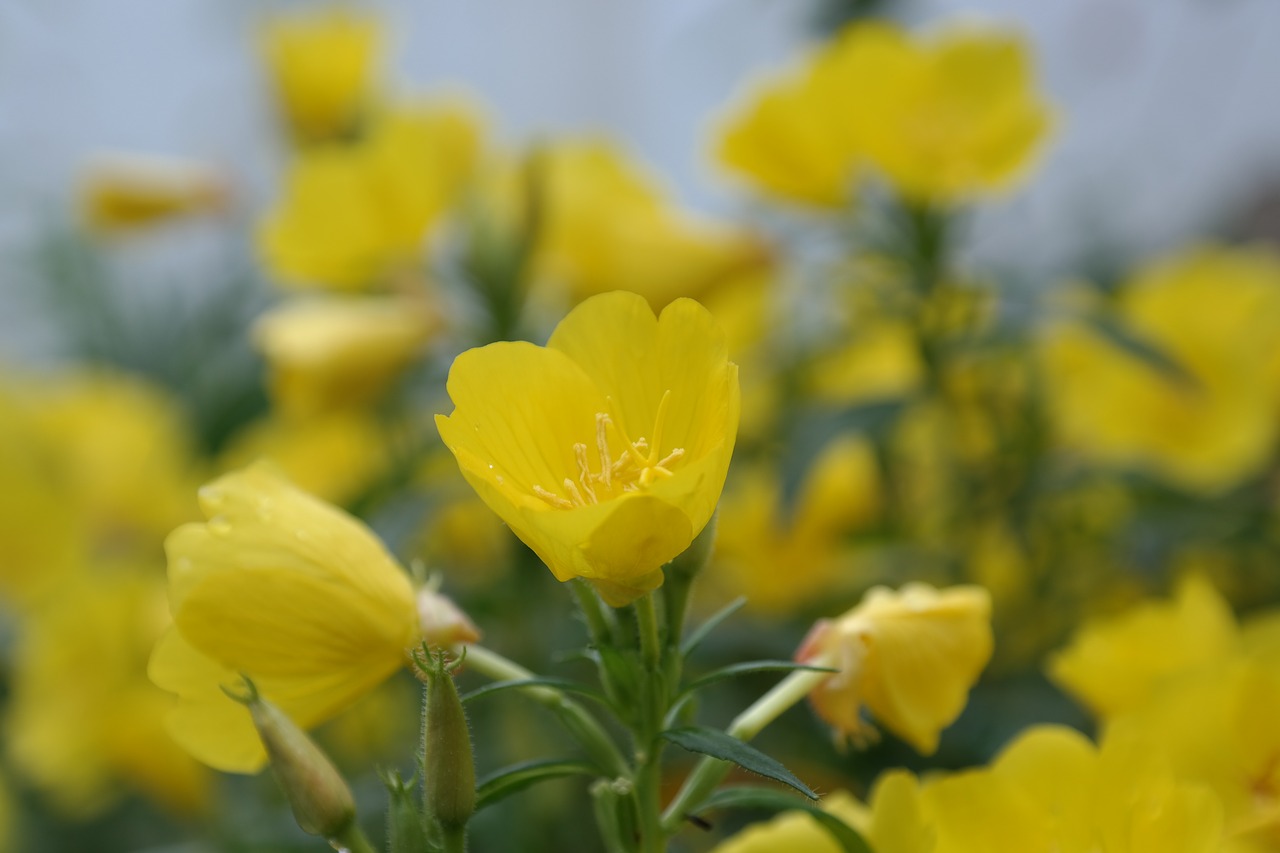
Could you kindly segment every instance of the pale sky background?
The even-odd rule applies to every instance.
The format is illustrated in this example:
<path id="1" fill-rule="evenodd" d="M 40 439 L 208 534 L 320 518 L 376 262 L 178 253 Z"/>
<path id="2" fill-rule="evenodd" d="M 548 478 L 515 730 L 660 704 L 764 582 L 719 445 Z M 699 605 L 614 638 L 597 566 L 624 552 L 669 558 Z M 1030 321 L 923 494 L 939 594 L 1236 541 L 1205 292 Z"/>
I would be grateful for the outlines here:
<path id="1" fill-rule="evenodd" d="M 987 212 L 975 237 L 978 256 L 1008 267 L 1045 273 L 1067 268 L 1084 249 L 1101 241 L 1130 255 L 1152 251 L 1209 229 L 1251 192 L 1280 177 L 1280 0 L 918 0 L 899 10 L 923 26 L 960 14 L 1022 27 L 1035 46 L 1044 87 L 1061 112 L 1061 128 L 1032 184 Z M 736 197 L 708 163 L 708 131 L 747 80 L 787 60 L 804 41 L 812 3 L 796 0 L 390 0 L 377 4 L 394 24 L 396 45 L 387 74 L 406 90 L 431 90 L 451 83 L 484 99 L 496 131 L 508 138 L 592 130 L 612 132 L 666 177 L 689 204 L 703 209 L 730 210 Z M 20 243 L 38 217 L 63 204 L 85 158 L 106 148 L 207 158 L 236 171 L 253 205 L 266 198 L 274 165 L 269 110 L 252 44 L 253 19 L 274 5 L 240 0 L 0 0 L 0 252 Z M 7 311 L 0 279 L 0 313 Z"/>

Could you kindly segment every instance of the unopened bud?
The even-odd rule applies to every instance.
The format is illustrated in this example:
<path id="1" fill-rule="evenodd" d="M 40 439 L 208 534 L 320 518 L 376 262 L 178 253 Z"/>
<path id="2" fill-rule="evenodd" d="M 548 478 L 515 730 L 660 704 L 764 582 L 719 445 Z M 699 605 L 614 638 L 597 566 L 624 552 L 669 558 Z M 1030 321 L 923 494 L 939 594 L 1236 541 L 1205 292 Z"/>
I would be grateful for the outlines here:
<path id="1" fill-rule="evenodd" d="M 423 725 L 424 753 L 423 795 L 426 812 L 438 821 L 445 833 L 462 830 L 474 811 L 476 798 L 474 764 L 467 720 L 451 672 L 457 665 L 446 665 L 444 652 L 433 653 L 425 649 L 414 656 L 420 674 L 426 684 Z"/>
<path id="2" fill-rule="evenodd" d="M 353 796 L 346 782 L 323 751 L 280 709 L 260 697 L 252 682 L 245 678 L 245 692 L 240 694 L 227 691 L 229 696 L 247 706 L 274 771 L 289 801 L 297 823 L 307 833 L 329 839 L 343 835 L 354 823 L 356 812 Z"/>
<path id="3" fill-rule="evenodd" d="M 479 630 L 464 612 L 449 598 L 427 586 L 420 589 L 417 595 L 417 607 L 421 636 L 428 646 L 435 648 L 451 648 L 463 644 L 477 642 L 481 636 Z"/>

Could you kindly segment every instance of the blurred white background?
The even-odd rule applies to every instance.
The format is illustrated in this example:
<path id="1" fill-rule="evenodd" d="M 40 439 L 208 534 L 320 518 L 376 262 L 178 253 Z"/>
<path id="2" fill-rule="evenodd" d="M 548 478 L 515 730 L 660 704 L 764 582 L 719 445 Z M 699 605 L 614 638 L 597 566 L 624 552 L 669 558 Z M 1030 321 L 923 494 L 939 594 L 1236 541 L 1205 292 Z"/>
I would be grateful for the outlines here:
<path id="1" fill-rule="evenodd" d="M 1085 251 L 1137 255 L 1218 226 L 1280 175 L 1280 2 L 1269 0 L 976 0 L 964 3 L 922 0 L 887 5 L 888 12 L 924 27 L 961 14 L 1021 27 L 1035 45 L 1043 82 L 1060 111 L 1060 128 L 1032 184 L 985 215 L 975 239 L 978 255 L 1005 268 L 1043 275 L 1071 268 Z M 483 99 L 499 137 L 590 131 L 612 132 L 669 179 L 689 204 L 706 209 L 731 209 L 735 194 L 708 163 L 709 130 L 750 78 L 780 64 L 815 35 L 816 3 L 796 0 L 649 0 L 643 3 L 594 0 L 390 0 L 371 6 L 388 16 L 395 39 L 387 77 L 406 89 L 462 88 Z M 106 148 L 207 158 L 235 171 L 248 213 L 265 202 L 273 169 L 270 116 L 253 38 L 255 19 L 276 5 L 213 0 L 0 0 L 0 248 L 16 244 L 41 218 L 63 209 L 85 158 Z"/>

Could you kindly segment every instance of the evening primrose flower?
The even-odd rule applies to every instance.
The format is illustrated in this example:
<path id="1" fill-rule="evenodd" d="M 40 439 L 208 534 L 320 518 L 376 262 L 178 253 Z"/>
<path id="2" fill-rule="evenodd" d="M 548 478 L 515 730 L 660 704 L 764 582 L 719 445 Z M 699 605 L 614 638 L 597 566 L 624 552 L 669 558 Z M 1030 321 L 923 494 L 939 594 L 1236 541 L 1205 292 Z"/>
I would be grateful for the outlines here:
<path id="1" fill-rule="evenodd" d="M 855 180 L 867 173 L 878 174 L 906 199 L 921 203 L 952 203 L 1005 188 L 1024 172 L 1051 125 L 1050 110 L 1036 90 L 1027 50 L 1021 39 L 1012 33 L 968 26 L 949 28 L 929 37 L 917 38 L 888 23 L 853 23 L 787 74 L 765 86 L 725 128 L 719 152 L 721 160 L 766 191 L 802 203 L 834 208 L 847 203 Z"/>
<path id="2" fill-rule="evenodd" d="M 803 811 L 785 812 L 772 820 L 753 824 L 716 847 L 712 853 L 776 853 L 780 851 L 803 851 L 807 853 L 841 853 L 843 847 L 815 820 Z M 858 827 L 866 822 L 867 808 L 846 792 L 840 791 L 824 797 L 821 803 L 822 808 L 851 826 Z"/>
<path id="3" fill-rule="evenodd" d="M 568 289 L 575 302 L 603 292 L 625 290 L 645 295 L 655 312 L 680 296 L 698 297 L 710 287 L 745 271 L 769 265 L 769 256 L 761 240 L 748 232 L 691 216 L 676 206 L 655 179 L 620 149 L 603 140 L 565 140 L 537 153 L 543 212 L 536 262 L 539 275 Z"/>
<path id="4" fill-rule="evenodd" d="M 343 136 L 355 128 L 368 106 L 376 75 L 376 64 L 382 44 L 382 31 L 376 20 L 356 15 L 347 10 L 332 8 L 320 12 L 274 18 L 267 23 L 262 33 L 261 48 L 286 123 L 297 141 L 309 143 Z"/>
<path id="5" fill-rule="evenodd" d="M 1231 609 L 1212 586 L 1202 578 L 1192 576 L 1182 580 L 1172 601 L 1148 601 L 1110 619 L 1098 620 L 1083 627 L 1065 648 L 1051 658 L 1048 669 L 1052 678 L 1096 714 L 1105 719 L 1148 702 L 1161 683 L 1177 675 L 1229 659 L 1238 649 L 1240 637 Z"/>
<path id="6" fill-rule="evenodd" d="M 370 403 L 382 395 L 397 376 L 418 355 L 437 322 L 433 314 L 421 300 L 399 297 L 329 297 L 297 300 L 283 304 L 260 317 L 253 328 L 254 341 L 267 360 L 270 373 L 269 386 L 273 400 L 285 415 L 302 417 L 333 409 Z"/>
<path id="7" fill-rule="evenodd" d="M 80 203 L 86 226 L 99 234 L 116 234 L 196 214 L 216 212 L 225 207 L 229 194 L 228 179 L 215 168 L 206 163 L 162 156 L 118 153 L 104 153 L 93 157 L 80 181 Z"/>
<path id="8" fill-rule="evenodd" d="M 357 291 L 385 284 L 388 279 L 414 268 L 432 229 L 458 200 L 474 173 L 480 144 L 479 124 L 471 109 L 459 102 L 396 107 L 376 117 L 364 137 L 354 143 L 317 146 L 300 152 L 290 166 L 283 194 L 262 223 L 258 241 L 267 267 L 283 284 Z"/>
<path id="9" fill-rule="evenodd" d="M 941 590 L 915 582 L 895 591 L 881 586 L 871 589 L 861 603 L 836 620 L 819 620 L 795 656 L 798 662 L 840 669 L 809 694 L 815 711 L 843 738 L 866 742 L 875 732 L 862 717 L 863 706 L 884 726 L 925 755 L 936 751 L 940 731 L 957 717 L 967 701 L 968 692 L 991 657 L 993 647 L 989 594 L 979 586 L 959 586 Z"/>
<path id="10" fill-rule="evenodd" d="M 590 580 L 610 605 L 621 606 L 662 584 L 662 565 L 684 551 L 711 518 L 721 493 L 734 443 L 740 408 L 737 366 L 728 360 L 724 335 L 704 308 L 690 300 L 675 300 L 657 318 L 641 296 L 617 291 L 585 300 L 558 325 L 545 348 L 526 343 L 501 342 L 462 353 L 451 367 L 447 388 L 455 407 L 451 416 L 437 415 L 438 431 L 476 492 L 544 562 L 561 582 L 577 577 Z"/>
<path id="11" fill-rule="evenodd" d="M 265 756 L 244 710 L 223 694 L 220 686 L 237 683 L 237 673 L 250 677 L 262 693 L 305 729 L 328 719 L 380 684 L 406 662 L 406 649 L 418 645 L 425 635 L 413 587 L 405 573 L 366 527 L 352 517 L 294 488 L 266 465 L 258 465 L 225 476 L 200 490 L 200 504 L 209 521 L 181 526 L 168 539 L 170 599 L 174 628 L 160 641 L 151 660 L 150 675 L 158 685 L 180 697 L 168 721 L 175 739 L 201 761 L 223 770 L 249 773 L 260 766 Z"/>
<path id="12" fill-rule="evenodd" d="M 1228 489 L 1263 467 L 1275 450 L 1280 390 L 1280 260 L 1268 250 L 1203 246 L 1186 249 L 1146 266 L 1119 290 L 1114 317 L 1132 336 L 1172 364 L 1137 355 L 1081 322 L 1063 322 L 1051 328 L 1040 352 L 1049 411 L 1062 445 L 1092 462 L 1140 470 L 1189 491 L 1212 494 Z"/>
<path id="13" fill-rule="evenodd" d="M 16 768 L 63 812 L 82 818 L 100 814 L 130 788 L 177 812 L 192 813 L 206 805 L 210 793 L 208 773 L 164 735 L 164 719 L 170 705 L 167 697 L 145 678 L 145 663 L 153 645 L 168 625 L 163 583 L 159 576 L 130 565 L 109 565 L 64 579 L 57 594 L 27 615 L 14 651 L 11 700 L 6 721 L 7 750 Z"/>
<path id="14" fill-rule="evenodd" d="M 747 595 L 748 606 L 758 612 L 778 615 L 789 614 L 825 595 L 829 599 L 852 584 L 854 563 L 844 540 L 851 532 L 873 520 L 880 505 L 879 471 L 872 446 L 861 437 L 847 436 L 834 440 L 811 464 L 793 507 L 783 506 L 781 478 L 775 472 L 749 468 L 724 497 L 718 514 L 716 552 L 708 569 L 710 580 L 734 595 Z"/>
<path id="15" fill-rule="evenodd" d="M 1106 737 L 1099 748 L 1073 729 L 1046 725 L 1027 728 L 987 767 L 917 780 L 909 771 L 893 770 L 879 778 L 870 797 L 870 816 L 863 833 L 877 853 L 1021 853 L 1025 851 L 1096 850 L 1121 853 L 1220 853 L 1223 842 L 1222 805 L 1207 787 L 1179 778 L 1151 745 L 1126 737 Z"/>

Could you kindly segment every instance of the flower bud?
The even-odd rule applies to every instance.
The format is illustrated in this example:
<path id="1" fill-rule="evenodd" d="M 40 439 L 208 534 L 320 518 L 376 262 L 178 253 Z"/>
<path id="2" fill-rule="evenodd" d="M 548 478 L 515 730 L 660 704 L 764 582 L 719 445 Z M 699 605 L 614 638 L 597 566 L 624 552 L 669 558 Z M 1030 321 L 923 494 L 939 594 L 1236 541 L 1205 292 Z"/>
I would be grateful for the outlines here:
<path id="1" fill-rule="evenodd" d="M 246 679 L 246 693 L 242 695 L 228 694 L 248 708 L 271 764 L 289 801 L 297 823 L 307 833 L 329 839 L 340 836 L 350 828 L 355 819 L 356 811 L 353 797 L 348 785 L 322 750 L 282 711 L 259 696 L 252 683 Z"/>
<path id="2" fill-rule="evenodd" d="M 425 650 L 415 655 L 415 661 L 426 684 L 423 725 L 424 753 L 423 795 L 426 812 L 438 822 L 445 833 L 461 831 L 475 809 L 475 775 L 471 743 L 467 721 L 452 675 L 452 667 L 446 665 L 444 652 L 431 653 Z"/>
<path id="3" fill-rule="evenodd" d="M 388 791 L 389 805 L 387 816 L 387 834 L 389 853 L 417 853 L 428 849 L 428 840 L 423 820 L 412 793 L 415 780 L 411 778 L 407 783 L 401 779 L 398 772 L 390 771 L 381 777 Z"/>
<path id="4" fill-rule="evenodd" d="M 796 661 L 840 669 L 811 692 L 810 699 L 815 711 L 841 735 L 857 742 L 869 740 L 875 733 L 860 716 L 864 704 L 877 721 L 925 755 L 936 751 L 940 730 L 951 723 L 963 709 L 969 691 L 991 656 L 993 643 L 990 622 L 990 595 L 978 586 L 959 586 L 941 591 L 919 582 L 894 591 L 880 586 L 869 591 L 862 602 L 837 620 L 822 620 L 816 624 L 797 653 Z"/>
<path id="5" fill-rule="evenodd" d="M 481 636 L 480 631 L 464 612 L 449 598 L 428 587 L 424 587 L 418 591 L 416 600 L 418 616 L 422 639 L 432 648 L 452 648 L 461 644 L 477 642 Z"/>

